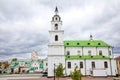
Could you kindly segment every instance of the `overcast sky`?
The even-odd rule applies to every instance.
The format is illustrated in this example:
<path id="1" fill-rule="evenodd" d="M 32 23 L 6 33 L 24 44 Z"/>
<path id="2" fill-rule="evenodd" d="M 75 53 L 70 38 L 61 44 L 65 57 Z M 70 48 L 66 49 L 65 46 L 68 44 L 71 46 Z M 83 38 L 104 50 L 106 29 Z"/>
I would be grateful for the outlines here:
<path id="1" fill-rule="evenodd" d="M 0 60 L 5 60 L 17 57 L 18 58 L 24 58 L 26 59 L 31 58 L 31 52 L 34 50 L 38 53 L 41 58 L 42 56 L 42 58 L 46 56 L 48 51 L 48 47 L 47 47 L 49 39 L 49 35 L 48 30 L 50 30 L 51 26 L 50 22 L 54 14 L 54 10 L 57 2 L 59 13 L 63 22 L 64 36 L 64 40 L 89 40 L 89 35 L 92 34 L 94 40 L 102 40 L 114 47 L 114 54 L 116 54 L 120 55 L 120 0 L 0 0 Z"/>

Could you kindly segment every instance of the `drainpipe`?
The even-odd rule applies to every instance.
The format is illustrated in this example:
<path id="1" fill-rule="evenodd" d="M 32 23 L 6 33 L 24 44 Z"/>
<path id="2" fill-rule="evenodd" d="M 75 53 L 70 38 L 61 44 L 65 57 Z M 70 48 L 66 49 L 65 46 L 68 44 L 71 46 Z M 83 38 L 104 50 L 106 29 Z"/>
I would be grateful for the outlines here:
<path id="1" fill-rule="evenodd" d="M 84 59 L 85 71 L 85 77 L 86 75 L 86 59 Z"/>
<path id="2" fill-rule="evenodd" d="M 111 57 L 110 60 L 110 65 L 111 77 L 113 73 L 112 72 L 112 68 L 111 61 Z"/>

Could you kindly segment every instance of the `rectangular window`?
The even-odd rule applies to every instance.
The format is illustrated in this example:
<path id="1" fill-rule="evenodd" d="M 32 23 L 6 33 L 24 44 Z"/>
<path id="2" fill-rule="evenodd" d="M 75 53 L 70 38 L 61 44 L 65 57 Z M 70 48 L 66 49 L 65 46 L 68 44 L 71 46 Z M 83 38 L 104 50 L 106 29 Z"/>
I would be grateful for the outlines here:
<path id="1" fill-rule="evenodd" d="M 68 62 L 68 68 L 71 68 L 71 62 Z"/>
<path id="2" fill-rule="evenodd" d="M 111 50 L 109 50 L 109 54 L 111 57 Z"/>
<path id="3" fill-rule="evenodd" d="M 99 55 L 102 56 L 102 50 L 99 50 Z"/>
<path id="4" fill-rule="evenodd" d="M 80 62 L 80 68 L 83 68 L 83 62 Z"/>
<path id="5" fill-rule="evenodd" d="M 92 62 L 92 68 L 95 68 L 95 62 Z"/>
<path id="6" fill-rule="evenodd" d="M 108 64 L 105 60 L 104 64 L 104 68 L 108 68 Z"/>
<path id="7" fill-rule="evenodd" d="M 67 51 L 67 55 L 70 55 L 70 51 Z"/>
<path id="8" fill-rule="evenodd" d="M 79 56 L 80 54 L 81 56 L 80 52 L 81 53 L 79 49 L 77 52 Z"/>
<path id="9" fill-rule="evenodd" d="M 39 69 L 37 68 L 39 67 L 34 67 L 35 70 Z"/>
<path id="10" fill-rule="evenodd" d="M 89 56 L 91 56 L 91 50 L 89 50 L 88 53 Z"/>

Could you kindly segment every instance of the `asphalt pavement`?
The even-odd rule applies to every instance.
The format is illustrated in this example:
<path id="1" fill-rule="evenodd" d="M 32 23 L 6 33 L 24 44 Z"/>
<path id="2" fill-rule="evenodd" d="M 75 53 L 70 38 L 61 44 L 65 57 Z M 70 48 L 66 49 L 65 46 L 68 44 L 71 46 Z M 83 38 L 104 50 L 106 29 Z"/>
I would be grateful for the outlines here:
<path id="1" fill-rule="evenodd" d="M 30 79 L 35 78 L 41 78 L 42 76 L 42 74 L 11 74 L 7 75 L 0 75 L 0 80 L 4 80 L 13 79 L 25 79 L 32 78 Z"/>

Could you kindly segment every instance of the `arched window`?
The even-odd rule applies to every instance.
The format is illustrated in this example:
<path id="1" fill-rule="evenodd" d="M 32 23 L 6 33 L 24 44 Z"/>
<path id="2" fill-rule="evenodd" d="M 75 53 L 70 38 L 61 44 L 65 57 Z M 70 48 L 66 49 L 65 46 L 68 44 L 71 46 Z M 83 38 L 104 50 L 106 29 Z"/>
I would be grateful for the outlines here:
<path id="1" fill-rule="evenodd" d="M 95 62 L 92 62 L 92 69 L 95 68 Z"/>
<path id="2" fill-rule="evenodd" d="M 58 41 L 58 35 L 55 35 L 55 41 Z"/>
<path id="3" fill-rule="evenodd" d="M 58 24 L 55 24 L 55 30 L 58 30 Z"/>
<path id="4" fill-rule="evenodd" d="M 80 68 L 83 68 L 83 62 L 80 62 Z"/>
<path id="5" fill-rule="evenodd" d="M 71 68 L 71 62 L 68 62 L 68 68 Z"/>
<path id="6" fill-rule="evenodd" d="M 104 68 L 108 68 L 108 64 L 105 60 L 104 64 Z"/>

